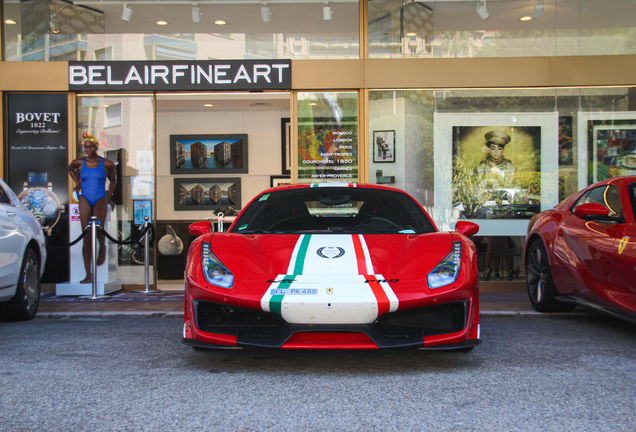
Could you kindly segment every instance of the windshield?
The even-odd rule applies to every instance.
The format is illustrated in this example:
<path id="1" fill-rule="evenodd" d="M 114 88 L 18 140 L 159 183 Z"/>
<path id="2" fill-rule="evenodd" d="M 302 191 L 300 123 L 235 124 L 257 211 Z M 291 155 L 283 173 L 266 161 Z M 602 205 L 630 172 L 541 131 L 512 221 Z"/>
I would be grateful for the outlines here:
<path id="1" fill-rule="evenodd" d="M 407 234 L 436 232 L 435 227 L 421 207 L 409 196 L 400 192 L 365 188 L 343 187 L 317 187 L 283 190 L 261 195 L 246 208 L 234 225 L 231 232 L 242 233 L 272 233 L 276 234 L 295 233 L 316 233 L 381 234 L 385 233 L 398 234 Z"/>

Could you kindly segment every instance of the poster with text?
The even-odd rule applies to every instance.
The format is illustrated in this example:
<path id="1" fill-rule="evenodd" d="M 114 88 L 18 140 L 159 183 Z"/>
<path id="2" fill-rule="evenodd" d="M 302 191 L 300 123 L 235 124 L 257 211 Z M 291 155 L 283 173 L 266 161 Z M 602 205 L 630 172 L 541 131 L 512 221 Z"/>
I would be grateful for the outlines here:
<path id="1" fill-rule="evenodd" d="M 48 236 L 47 245 L 52 246 L 68 244 L 68 212 L 63 210 L 68 208 L 69 201 L 68 190 L 69 185 L 68 166 L 68 98 L 66 94 L 9 94 L 6 123 L 8 127 L 7 133 L 8 143 L 7 161 L 9 185 L 25 204 L 41 222 Z M 42 282 L 52 283 L 68 281 L 69 275 L 68 253 L 58 252 L 49 254 Z"/>
<path id="2" fill-rule="evenodd" d="M 315 121 L 305 122 L 299 118 L 298 139 L 298 176 L 299 182 L 358 182 L 358 154 L 357 121 L 345 121 L 334 123 L 327 121 Z"/>

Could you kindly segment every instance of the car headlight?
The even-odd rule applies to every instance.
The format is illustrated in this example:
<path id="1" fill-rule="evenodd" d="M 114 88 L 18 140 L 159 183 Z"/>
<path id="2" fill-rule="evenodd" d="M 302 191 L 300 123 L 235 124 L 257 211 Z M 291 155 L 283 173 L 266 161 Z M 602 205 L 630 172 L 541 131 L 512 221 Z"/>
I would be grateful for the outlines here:
<path id="1" fill-rule="evenodd" d="M 233 284 L 234 276 L 224 264 L 220 260 L 220 259 L 213 254 L 210 243 L 203 242 L 201 249 L 201 263 L 204 276 L 207 282 L 216 286 L 224 288 L 231 288 Z"/>
<path id="2" fill-rule="evenodd" d="M 452 243 L 452 249 L 450 253 L 429 273 L 427 277 L 429 288 L 439 288 L 450 284 L 456 281 L 460 271 L 462 256 L 462 248 L 460 240 Z"/>

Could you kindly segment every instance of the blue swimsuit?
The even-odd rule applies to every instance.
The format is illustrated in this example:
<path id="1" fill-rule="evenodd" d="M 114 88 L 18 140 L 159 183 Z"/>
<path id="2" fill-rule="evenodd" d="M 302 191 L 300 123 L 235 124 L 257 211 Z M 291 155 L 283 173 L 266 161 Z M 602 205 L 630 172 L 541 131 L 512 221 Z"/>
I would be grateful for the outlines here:
<path id="1" fill-rule="evenodd" d="M 84 160 L 80 175 L 81 185 L 81 195 L 85 197 L 92 207 L 102 198 L 107 195 L 105 187 L 107 175 L 103 163 L 104 158 L 101 158 L 100 166 L 93 168 L 86 167 L 86 157 Z"/>

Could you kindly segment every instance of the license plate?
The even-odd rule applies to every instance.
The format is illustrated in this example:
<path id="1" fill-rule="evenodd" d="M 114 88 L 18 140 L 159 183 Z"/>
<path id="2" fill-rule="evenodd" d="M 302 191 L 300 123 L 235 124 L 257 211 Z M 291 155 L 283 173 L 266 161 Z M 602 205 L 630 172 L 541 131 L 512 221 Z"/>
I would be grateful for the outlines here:
<path id="1" fill-rule="evenodd" d="M 315 289 L 306 289 L 290 288 L 288 289 L 271 289 L 271 295 L 317 295 L 319 290 Z"/>

